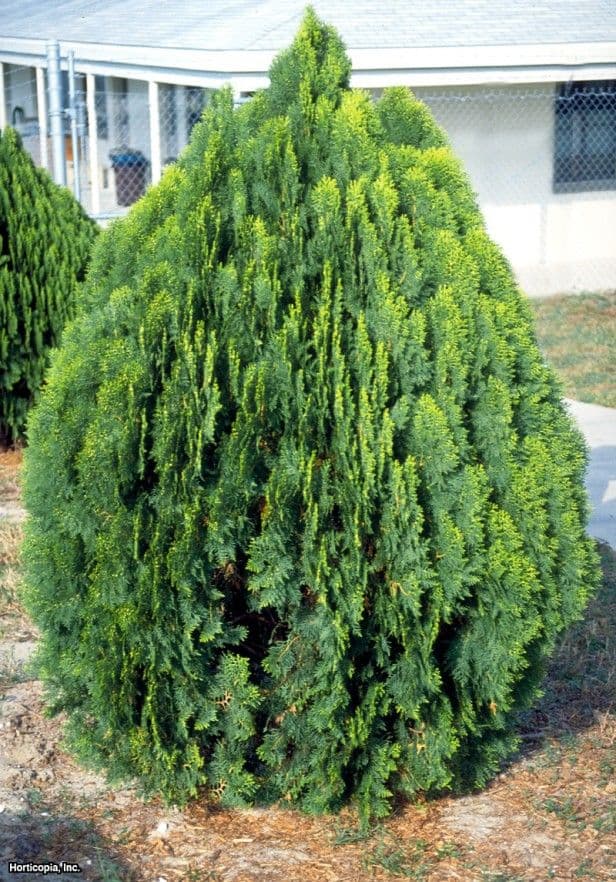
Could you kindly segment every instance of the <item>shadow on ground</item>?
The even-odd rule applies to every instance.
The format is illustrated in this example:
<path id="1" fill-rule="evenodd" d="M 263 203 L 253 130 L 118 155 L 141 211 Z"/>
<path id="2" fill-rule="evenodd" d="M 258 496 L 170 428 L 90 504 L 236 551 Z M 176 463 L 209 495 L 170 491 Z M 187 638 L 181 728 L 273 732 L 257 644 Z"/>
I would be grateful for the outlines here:
<path id="1" fill-rule="evenodd" d="M 110 843 L 103 839 L 91 823 L 69 815 L 54 814 L 42 804 L 21 812 L 11 812 L 3 811 L 0 815 L 0 881 L 7 882 L 14 880 L 39 880 L 46 876 L 64 882 L 74 882 L 78 879 L 96 882 L 129 882 L 134 876 Z M 11 867 L 11 861 L 21 865 L 56 864 L 66 871 L 58 873 L 55 869 L 46 871 L 39 866 L 36 872 L 25 872 L 23 867 Z"/>
<path id="2" fill-rule="evenodd" d="M 544 695 L 535 707 L 520 716 L 519 730 L 525 746 L 521 753 L 527 755 L 550 739 L 570 739 L 601 723 L 616 707 L 616 646 L 612 638 L 616 630 L 616 552 L 606 544 L 600 542 L 599 547 L 602 561 L 603 579 L 598 592 L 590 602 L 583 620 L 572 627 L 563 637 L 551 661 L 544 685 Z"/>

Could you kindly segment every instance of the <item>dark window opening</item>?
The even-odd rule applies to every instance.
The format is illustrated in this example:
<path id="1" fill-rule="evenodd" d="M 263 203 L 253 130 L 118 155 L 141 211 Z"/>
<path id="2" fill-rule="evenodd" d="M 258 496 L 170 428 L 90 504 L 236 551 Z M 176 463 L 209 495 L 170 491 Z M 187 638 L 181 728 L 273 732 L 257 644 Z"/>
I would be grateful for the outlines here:
<path id="1" fill-rule="evenodd" d="M 555 107 L 555 133 L 554 192 L 567 192 L 591 190 L 616 189 L 616 81 L 591 81 L 562 84 L 557 88 Z"/>

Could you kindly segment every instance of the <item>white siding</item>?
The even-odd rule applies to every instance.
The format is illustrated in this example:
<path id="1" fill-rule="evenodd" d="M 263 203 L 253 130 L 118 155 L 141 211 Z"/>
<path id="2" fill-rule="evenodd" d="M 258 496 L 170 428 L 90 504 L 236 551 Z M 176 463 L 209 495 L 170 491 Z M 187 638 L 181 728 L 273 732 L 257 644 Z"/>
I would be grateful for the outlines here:
<path id="1" fill-rule="evenodd" d="M 524 290 L 531 296 L 586 290 L 616 290 L 616 190 L 563 193 L 553 193 L 554 107 L 554 86 L 530 86 L 525 88 L 503 86 L 430 90 L 416 90 L 416 95 L 428 103 L 439 122 L 447 131 L 455 150 L 464 163 L 480 202 L 490 234 L 501 246 L 511 263 Z"/>

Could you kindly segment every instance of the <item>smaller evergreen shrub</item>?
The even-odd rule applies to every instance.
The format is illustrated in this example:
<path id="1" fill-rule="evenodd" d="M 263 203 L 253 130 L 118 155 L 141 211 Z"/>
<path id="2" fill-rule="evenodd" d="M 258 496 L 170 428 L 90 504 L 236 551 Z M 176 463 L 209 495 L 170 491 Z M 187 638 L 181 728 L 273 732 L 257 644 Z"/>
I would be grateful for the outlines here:
<path id="1" fill-rule="evenodd" d="M 0 136 L 0 440 L 11 442 L 23 437 L 27 412 L 36 398 L 42 383 L 50 349 L 58 344 L 62 329 L 74 313 L 77 283 L 83 279 L 90 251 L 97 228 L 68 190 L 55 184 L 44 170 L 37 168 L 23 147 L 19 134 L 8 127 Z"/>

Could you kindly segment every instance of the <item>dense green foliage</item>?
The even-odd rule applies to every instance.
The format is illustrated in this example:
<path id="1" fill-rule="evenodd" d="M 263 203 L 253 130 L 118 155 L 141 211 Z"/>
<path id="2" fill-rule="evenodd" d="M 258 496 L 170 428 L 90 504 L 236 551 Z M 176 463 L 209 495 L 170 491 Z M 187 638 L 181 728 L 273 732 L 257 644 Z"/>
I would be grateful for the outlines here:
<path id="1" fill-rule="evenodd" d="M 353 799 L 365 817 L 387 813 L 392 795 L 483 783 L 514 745 L 514 714 L 533 700 L 557 634 L 581 613 L 598 573 L 592 542 L 585 538 L 584 447 L 561 403 L 557 383 L 538 353 L 528 310 L 504 258 L 488 237 L 465 175 L 426 108 L 403 89 L 388 90 L 378 103 L 348 88 L 350 65 L 337 35 L 308 13 L 294 45 L 273 63 L 270 88 L 236 110 L 227 90 L 216 95 L 181 159 L 128 215 L 100 238 L 86 288 L 87 311 L 72 325 L 53 361 L 49 383 L 32 421 L 27 466 L 29 605 L 43 633 L 41 667 L 56 708 L 68 711 L 70 738 L 80 756 L 107 768 L 114 777 L 136 776 L 146 789 L 181 801 L 204 784 L 227 805 L 282 798 L 309 811 L 329 811 Z"/>
<path id="2" fill-rule="evenodd" d="M 67 189 L 56 186 L 45 171 L 36 167 L 22 145 L 19 135 L 10 127 L 0 132 L 0 440 L 13 441 L 23 436 L 27 412 L 38 396 L 47 365 L 50 348 L 57 345 L 66 322 L 74 315 L 77 283 L 83 279 L 96 228 Z"/>

